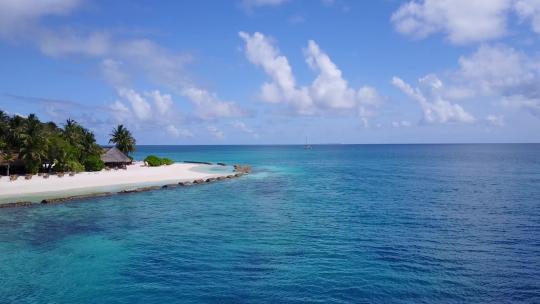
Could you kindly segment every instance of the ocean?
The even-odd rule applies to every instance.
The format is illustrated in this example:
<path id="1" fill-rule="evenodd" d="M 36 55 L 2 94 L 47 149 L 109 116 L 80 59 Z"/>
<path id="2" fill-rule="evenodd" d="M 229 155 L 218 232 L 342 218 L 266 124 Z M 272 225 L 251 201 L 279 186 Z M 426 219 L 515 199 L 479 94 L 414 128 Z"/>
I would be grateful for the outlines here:
<path id="1" fill-rule="evenodd" d="M 315 145 L 310 151 L 300 146 L 139 146 L 134 158 L 141 159 L 150 153 L 180 161 L 187 160 L 250 164 L 254 171 L 251 175 L 237 179 L 189 187 L 99 198 L 58 205 L 0 209 L 0 303 L 540 303 L 540 144 L 467 144 L 463 145 Z"/>

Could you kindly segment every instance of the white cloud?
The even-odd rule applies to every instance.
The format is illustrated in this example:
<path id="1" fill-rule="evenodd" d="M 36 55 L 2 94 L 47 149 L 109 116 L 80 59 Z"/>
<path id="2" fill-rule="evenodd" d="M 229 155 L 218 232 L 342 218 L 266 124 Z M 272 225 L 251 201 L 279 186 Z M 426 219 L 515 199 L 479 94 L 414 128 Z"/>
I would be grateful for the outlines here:
<path id="1" fill-rule="evenodd" d="M 237 120 L 231 123 L 232 126 L 237 129 L 243 132 L 251 135 L 255 138 L 259 138 L 259 134 L 252 129 L 247 126 L 244 122 Z"/>
<path id="2" fill-rule="evenodd" d="M 449 41 L 456 44 L 463 44 L 472 42 L 485 41 L 501 37 L 506 34 L 507 15 L 511 5 L 511 0 L 414 0 L 401 5 L 399 9 L 392 15 L 391 19 L 397 31 L 400 33 L 418 38 L 423 38 L 435 33 L 440 32 L 444 33 Z"/>
<path id="3" fill-rule="evenodd" d="M 527 111 L 536 117 L 540 118 L 540 97 L 530 97 L 518 94 L 507 96 L 502 98 L 501 104 L 506 107 L 510 107 L 519 108 Z"/>
<path id="4" fill-rule="evenodd" d="M 536 86 L 540 80 L 540 60 L 532 58 L 512 48 L 500 45 L 496 46 L 482 45 L 475 53 L 470 56 L 462 56 L 459 60 L 459 68 L 454 77 L 459 80 L 464 86 L 471 86 L 475 88 L 475 92 L 485 95 L 503 94 L 516 89 Z"/>
<path id="5" fill-rule="evenodd" d="M 131 117 L 131 111 L 123 102 L 116 100 L 110 107 L 111 112 L 117 121 L 122 122 L 129 120 Z"/>
<path id="6" fill-rule="evenodd" d="M 32 30 L 41 17 L 55 15 L 65 15 L 71 12 L 79 6 L 82 1 L 76 0 L 52 0 L 44 1 L 22 0 L 2 0 L 0 3 L 0 36 L 11 38 L 23 34 L 24 31 Z"/>
<path id="7" fill-rule="evenodd" d="M 505 36 L 508 32 L 508 22 L 515 14 L 523 22 L 530 22 L 532 31 L 540 34 L 540 0 L 417 0 L 412 0 L 400 6 L 398 10 L 394 12 L 391 18 L 395 28 L 399 33 L 417 38 L 424 38 L 436 33 L 443 33 L 452 44 L 463 44 L 493 40 Z"/>
<path id="8" fill-rule="evenodd" d="M 216 94 L 206 91 L 206 90 L 194 87 L 190 87 L 183 90 L 182 94 L 190 99 L 196 106 L 196 115 L 203 119 L 232 118 L 245 116 L 248 114 L 238 107 L 235 103 L 223 101 L 218 98 Z"/>
<path id="9" fill-rule="evenodd" d="M 193 137 L 193 133 L 188 130 L 182 129 L 180 129 L 175 126 L 171 124 L 168 124 L 165 129 L 169 135 L 176 137 Z"/>
<path id="10" fill-rule="evenodd" d="M 261 96 L 264 101 L 275 103 L 285 103 L 291 106 L 298 114 L 305 115 L 320 114 L 327 110 L 336 111 L 346 111 L 356 109 L 360 116 L 365 118 L 370 112 L 367 108 L 378 105 L 382 100 L 374 88 L 365 86 L 357 90 L 350 88 L 347 82 L 342 76 L 342 72 L 326 53 L 325 54 L 314 41 L 309 41 L 304 53 L 307 63 L 318 75 L 310 86 L 298 86 L 288 61 L 271 42 L 269 38 L 258 32 L 251 35 L 240 31 L 239 35 L 245 42 L 245 52 L 249 61 L 255 65 L 261 67 L 269 77 L 270 81 L 263 84 L 261 88 Z"/>
<path id="11" fill-rule="evenodd" d="M 443 123 L 456 122 L 471 123 L 475 121 L 474 117 L 469 113 L 464 110 L 459 104 L 453 104 L 446 100 L 442 99 L 438 91 L 442 88 L 443 84 L 435 75 L 429 75 L 421 79 L 420 78 L 420 83 L 430 88 L 431 90 L 429 100 L 419 88 L 414 88 L 397 77 L 393 77 L 392 84 L 398 88 L 409 97 L 419 103 L 423 111 L 423 117 L 425 122 L 430 123 Z"/>
<path id="12" fill-rule="evenodd" d="M 425 111 L 425 121 L 437 121 L 442 122 L 449 119 L 467 121 L 467 115 L 462 115 L 458 113 L 466 113 L 461 106 L 451 103 L 457 100 L 462 100 L 470 102 L 490 102 L 495 105 L 499 104 L 508 107 L 520 108 L 540 118 L 540 56 L 530 56 L 525 53 L 504 45 L 482 45 L 470 55 L 460 56 L 457 70 L 448 72 L 446 81 L 451 85 L 447 86 L 435 75 L 431 74 L 419 80 L 421 87 L 429 89 L 428 94 L 418 88 L 413 88 L 397 77 L 392 80 L 393 84 L 419 103 Z M 500 124 L 493 114 L 485 121 L 491 124 Z M 456 114 L 449 116 L 442 114 L 447 112 Z"/>
<path id="13" fill-rule="evenodd" d="M 218 129 L 214 126 L 209 126 L 208 125 L 207 130 L 211 135 L 220 140 L 223 140 L 225 137 L 223 131 L 222 131 Z"/>
<path id="14" fill-rule="evenodd" d="M 132 89 L 120 88 L 118 91 L 118 96 L 129 102 L 132 111 L 135 115 L 138 120 L 144 121 L 148 120 L 152 117 L 152 113 L 150 104 L 146 101 L 147 100 L 138 93 Z"/>
<path id="15" fill-rule="evenodd" d="M 111 114 L 118 123 L 124 123 L 135 127 L 146 126 L 158 127 L 158 130 L 162 130 L 173 137 L 192 137 L 193 135 L 189 130 L 177 127 L 182 120 L 182 116 L 175 106 L 172 96 L 168 94 L 164 94 L 157 90 L 141 93 L 129 88 L 117 88 L 119 100 L 115 101 L 109 108 Z"/>
<path id="16" fill-rule="evenodd" d="M 307 113 L 311 111 L 312 102 L 308 94 L 307 89 L 296 89 L 296 81 L 293 75 L 292 70 L 286 57 L 279 54 L 279 52 L 263 34 L 257 32 L 252 35 L 240 31 L 239 36 L 245 41 L 246 45 L 245 52 L 249 61 L 258 66 L 262 67 L 271 79 L 272 82 L 263 84 L 261 91 L 261 97 L 266 101 L 275 103 L 284 102 L 292 103 L 299 111 Z"/>
<path id="17" fill-rule="evenodd" d="M 162 117 L 167 115 L 170 114 L 173 106 L 173 101 L 171 95 L 167 94 L 161 94 L 159 90 L 156 90 L 146 93 L 148 97 L 152 98 L 158 114 Z"/>
<path id="18" fill-rule="evenodd" d="M 470 92 L 469 98 L 478 97 L 486 97 L 491 99 L 500 100 L 504 106 L 512 106 L 524 109 L 534 115 L 540 117 L 540 65 L 540 58 L 536 57 L 532 57 L 524 53 L 503 45 L 493 46 L 483 45 L 476 52 L 469 56 L 462 56 L 459 60 L 459 69 L 455 71 L 453 77 L 457 87 Z"/>
<path id="19" fill-rule="evenodd" d="M 530 20 L 532 29 L 536 33 L 540 34 L 540 0 L 517 0 L 514 7 L 517 14 L 522 20 Z"/>
<path id="20" fill-rule="evenodd" d="M 67 27 L 53 27 L 40 24 L 40 18 L 53 15 L 67 15 L 79 7 L 82 0 L 54 0 L 42 1 L 18 0 L 2 0 L 0 4 L 0 38 L 17 39 L 34 43 L 45 55 L 57 57 L 62 56 L 85 56 L 98 58 L 102 60 L 100 68 L 106 81 L 118 90 L 123 89 L 123 97 L 128 99 L 133 111 L 139 120 L 149 119 L 148 112 L 149 107 L 141 97 L 126 89 L 129 85 L 129 74 L 121 68 L 128 65 L 130 74 L 135 72 L 152 83 L 167 88 L 173 92 L 189 99 L 195 106 L 198 117 L 206 119 L 214 119 L 244 116 L 245 112 L 234 102 L 220 100 L 215 93 L 202 88 L 191 81 L 185 67 L 191 60 L 191 56 L 167 49 L 148 39 L 124 39 L 108 31 L 94 32 L 82 31 Z M 166 100 L 154 100 L 157 104 L 158 109 L 162 109 Z M 255 4 L 264 5 L 263 1 Z"/>

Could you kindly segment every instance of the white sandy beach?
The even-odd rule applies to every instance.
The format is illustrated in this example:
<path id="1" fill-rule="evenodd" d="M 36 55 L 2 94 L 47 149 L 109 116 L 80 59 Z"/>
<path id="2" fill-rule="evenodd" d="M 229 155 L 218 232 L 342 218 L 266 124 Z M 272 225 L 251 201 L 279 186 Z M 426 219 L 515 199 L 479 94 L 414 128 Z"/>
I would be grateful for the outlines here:
<path id="1" fill-rule="evenodd" d="M 26 180 L 23 175 L 15 181 L 9 181 L 9 177 L 3 176 L 0 180 L 0 203 L 11 201 L 24 198 L 26 199 L 30 198 L 37 199 L 63 196 L 96 193 L 110 191 L 113 189 L 117 191 L 131 189 L 145 185 L 164 185 L 168 183 L 177 183 L 181 181 L 191 181 L 224 175 L 226 173 L 206 173 L 202 170 L 194 170 L 198 167 L 200 168 L 207 165 L 180 163 L 176 163 L 168 166 L 152 167 L 144 167 L 141 162 L 135 162 L 134 164 L 127 167 L 127 170 L 120 169 L 107 171 L 103 170 L 99 172 L 83 172 L 71 177 L 67 174 L 62 177 L 58 177 L 53 175 L 46 179 L 40 176 L 33 176 L 31 180 Z"/>

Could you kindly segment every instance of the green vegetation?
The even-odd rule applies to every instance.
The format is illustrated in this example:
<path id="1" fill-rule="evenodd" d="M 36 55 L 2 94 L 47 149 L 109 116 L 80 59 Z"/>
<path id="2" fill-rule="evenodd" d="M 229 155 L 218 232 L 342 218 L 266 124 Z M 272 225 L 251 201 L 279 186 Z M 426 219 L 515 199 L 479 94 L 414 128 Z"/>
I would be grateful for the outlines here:
<path id="1" fill-rule="evenodd" d="M 96 143 L 94 134 L 71 119 L 67 120 L 63 127 L 59 127 L 53 122 L 42 122 L 32 113 L 26 118 L 17 115 L 11 116 L 0 110 L 0 157 L 4 163 L 8 164 L 6 172 L 9 176 L 10 165 L 17 163 L 24 164 L 25 173 L 34 174 L 38 172 L 65 172 L 69 171 L 78 172 L 86 170 L 90 171 L 101 170 L 104 165 L 100 158 L 103 149 Z"/>
<path id="2" fill-rule="evenodd" d="M 101 171 L 103 168 L 104 170 L 105 165 L 99 156 L 91 156 L 87 158 L 85 163 L 84 164 L 86 171 Z"/>
<path id="3" fill-rule="evenodd" d="M 130 153 L 135 151 L 135 146 L 136 142 L 132 135 L 130 131 L 126 129 L 123 125 L 119 125 L 114 129 L 111 134 L 110 133 L 111 138 L 108 143 L 114 143 L 117 148 L 125 154 L 128 155 Z"/>
<path id="4" fill-rule="evenodd" d="M 174 161 L 168 158 L 161 158 L 157 156 L 153 155 L 148 155 L 144 160 L 148 165 L 149 166 L 153 167 L 165 165 L 170 165 L 174 163 Z"/>
<path id="5" fill-rule="evenodd" d="M 168 158 L 162 158 L 162 161 L 163 165 L 170 165 L 174 163 L 174 161 Z"/>

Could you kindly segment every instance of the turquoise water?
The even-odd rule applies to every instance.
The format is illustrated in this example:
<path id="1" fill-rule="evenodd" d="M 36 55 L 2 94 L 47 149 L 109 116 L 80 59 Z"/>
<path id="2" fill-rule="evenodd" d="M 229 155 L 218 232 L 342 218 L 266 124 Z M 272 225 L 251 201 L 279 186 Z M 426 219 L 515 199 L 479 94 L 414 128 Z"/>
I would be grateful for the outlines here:
<path id="1" fill-rule="evenodd" d="M 25 208 L 0 209 L 0 303 L 9 303 L 380 303 L 540 303 L 540 145 L 335 145 L 304 150 L 301 146 L 142 146 L 135 156 L 139 159 L 150 153 L 174 159 L 251 164 L 255 171 L 248 177 L 197 186 L 94 199 L 60 205 Z"/>

